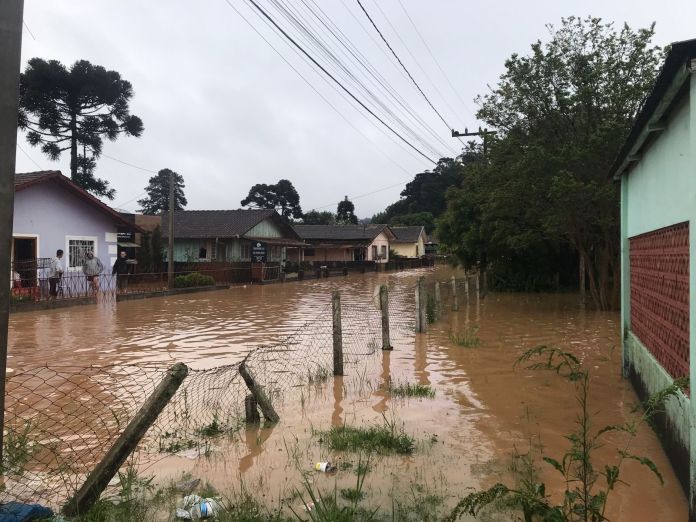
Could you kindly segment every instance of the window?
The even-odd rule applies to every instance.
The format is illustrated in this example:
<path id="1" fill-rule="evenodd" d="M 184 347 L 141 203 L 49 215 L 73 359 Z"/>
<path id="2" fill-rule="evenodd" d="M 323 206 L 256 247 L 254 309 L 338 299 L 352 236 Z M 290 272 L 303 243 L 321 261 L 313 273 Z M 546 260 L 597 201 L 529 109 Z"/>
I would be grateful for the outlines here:
<path id="1" fill-rule="evenodd" d="M 87 252 L 92 252 L 97 256 L 96 245 L 96 237 L 69 237 L 67 239 L 68 269 L 81 269 L 86 257 Z"/>
<path id="2" fill-rule="evenodd" d="M 240 250 L 241 252 L 240 257 L 242 261 L 246 261 L 250 260 L 251 257 L 250 252 L 250 243 L 248 242 L 242 242 L 241 245 Z"/>
<path id="3" fill-rule="evenodd" d="M 386 245 L 382 245 L 381 248 L 381 257 L 382 259 L 386 259 L 387 257 L 387 249 Z"/>
<path id="4" fill-rule="evenodd" d="M 419 257 L 419 247 L 417 244 L 415 248 L 416 257 Z"/>
<path id="5" fill-rule="evenodd" d="M 304 256 L 307 257 L 315 257 L 315 249 L 313 248 L 306 248 L 304 251 Z"/>
<path id="6" fill-rule="evenodd" d="M 376 260 L 377 258 L 377 247 L 376 245 L 372 245 L 372 260 Z"/>
<path id="7" fill-rule="evenodd" d="M 207 250 L 203 245 L 199 250 L 199 256 L 198 254 L 199 259 L 206 259 L 207 257 Z"/>

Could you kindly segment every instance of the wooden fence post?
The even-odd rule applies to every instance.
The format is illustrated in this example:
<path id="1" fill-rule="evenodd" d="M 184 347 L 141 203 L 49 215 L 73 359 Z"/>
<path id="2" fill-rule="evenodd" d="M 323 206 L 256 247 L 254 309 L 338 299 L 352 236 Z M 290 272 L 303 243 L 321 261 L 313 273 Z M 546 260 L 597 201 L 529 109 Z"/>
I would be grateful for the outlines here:
<path id="1" fill-rule="evenodd" d="M 451 278 L 452 296 L 453 294 L 452 310 L 454 311 L 458 311 L 459 309 L 456 278 L 455 279 L 454 274 Z"/>
<path id="2" fill-rule="evenodd" d="M 258 404 L 253 394 L 248 394 L 245 398 L 245 422 L 251 424 L 260 423 L 260 416 L 258 410 Z"/>
<path id="3" fill-rule="evenodd" d="M 71 517 L 86 513 L 96 501 L 131 453 L 135 450 L 147 431 L 176 392 L 188 374 L 188 367 L 182 363 L 177 363 L 170 367 L 166 375 L 111 447 L 107 453 L 88 476 L 82 486 L 66 504 L 62 510 L 65 515 Z"/>
<path id="4" fill-rule="evenodd" d="M 333 374 L 336 376 L 340 376 L 344 375 L 343 370 L 343 356 L 342 335 L 341 312 L 340 292 L 335 291 L 332 296 L 333 335 L 333 365 L 334 369 Z"/>
<path id="5" fill-rule="evenodd" d="M 261 410 L 266 421 L 273 423 L 277 423 L 280 419 L 279 416 L 273 407 L 271 402 L 261 385 L 259 385 L 251 369 L 248 368 L 246 364 L 249 356 L 248 354 L 240 365 L 239 368 L 239 372 L 245 383 L 255 400 Z"/>
<path id="6" fill-rule="evenodd" d="M 393 348 L 390 341 L 389 316 L 388 305 L 388 289 L 387 285 L 381 285 L 379 294 L 382 326 L 382 350 L 392 350 Z"/>

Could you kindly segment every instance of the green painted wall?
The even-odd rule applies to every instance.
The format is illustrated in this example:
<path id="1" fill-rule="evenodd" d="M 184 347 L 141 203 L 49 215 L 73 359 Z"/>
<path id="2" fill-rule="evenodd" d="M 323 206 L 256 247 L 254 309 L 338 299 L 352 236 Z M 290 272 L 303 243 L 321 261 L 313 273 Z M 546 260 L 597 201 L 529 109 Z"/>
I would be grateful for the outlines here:
<path id="1" fill-rule="evenodd" d="M 262 237 L 276 238 L 283 237 L 281 230 L 270 220 L 266 219 L 258 224 L 243 235 L 247 237 L 264 238 Z"/>
<path id="2" fill-rule="evenodd" d="M 667 121 L 667 128 L 655 136 L 654 141 L 644 149 L 642 156 L 633 169 L 622 177 L 621 207 L 622 321 L 624 372 L 633 367 L 649 393 L 653 393 L 670 383 L 671 379 L 645 347 L 630 331 L 630 277 L 629 238 L 640 234 L 683 222 L 689 222 L 690 257 L 689 261 L 690 279 L 690 296 L 696 296 L 696 77 L 693 73 L 686 86 L 686 95 L 678 101 Z M 682 395 L 679 401 L 668 408 L 666 412 L 674 434 L 685 446 L 690 455 L 690 504 L 696 507 L 696 402 Z M 690 305 L 690 378 L 692 383 L 696 382 L 696 306 Z"/>

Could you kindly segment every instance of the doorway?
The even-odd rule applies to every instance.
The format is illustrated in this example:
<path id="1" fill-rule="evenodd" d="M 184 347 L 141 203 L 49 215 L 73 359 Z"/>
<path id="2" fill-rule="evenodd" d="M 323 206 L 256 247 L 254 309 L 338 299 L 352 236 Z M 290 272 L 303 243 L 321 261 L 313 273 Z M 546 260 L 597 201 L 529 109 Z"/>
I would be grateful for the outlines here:
<path id="1" fill-rule="evenodd" d="M 25 287 L 36 286 L 37 268 L 37 238 L 17 237 L 13 237 L 13 272 L 17 272 L 20 276 L 21 282 L 20 286 Z"/>

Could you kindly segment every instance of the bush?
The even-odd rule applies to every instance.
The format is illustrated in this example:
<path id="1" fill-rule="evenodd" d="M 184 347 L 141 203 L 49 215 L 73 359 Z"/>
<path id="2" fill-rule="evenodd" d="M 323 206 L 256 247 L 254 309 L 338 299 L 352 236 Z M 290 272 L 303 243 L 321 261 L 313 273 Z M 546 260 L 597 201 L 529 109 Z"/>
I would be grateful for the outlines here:
<path id="1" fill-rule="evenodd" d="M 211 286 L 215 284 L 215 281 L 213 277 L 204 275 L 197 272 L 194 272 L 189 274 L 177 276 L 174 280 L 174 287 L 177 288 L 197 287 L 204 286 Z"/>

